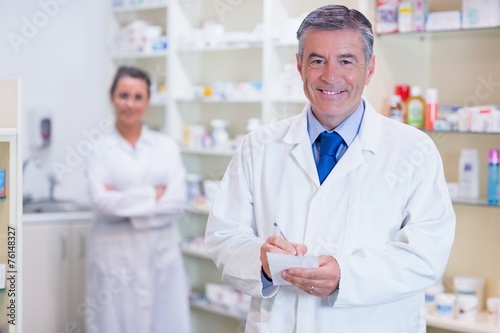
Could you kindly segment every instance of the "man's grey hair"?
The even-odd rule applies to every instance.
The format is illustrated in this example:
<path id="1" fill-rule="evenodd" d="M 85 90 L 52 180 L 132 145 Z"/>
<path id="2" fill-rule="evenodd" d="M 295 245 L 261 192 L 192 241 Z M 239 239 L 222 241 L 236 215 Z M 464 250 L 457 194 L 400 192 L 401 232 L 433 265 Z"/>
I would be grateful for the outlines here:
<path id="1" fill-rule="evenodd" d="M 364 42 L 365 65 L 368 66 L 369 61 L 373 55 L 373 50 L 374 38 L 372 29 L 372 25 L 368 19 L 360 12 L 354 9 L 350 9 L 341 5 L 326 5 L 315 10 L 308 14 L 301 24 L 297 32 L 297 37 L 299 44 L 298 50 L 300 61 L 303 59 L 304 45 L 304 41 L 307 34 L 310 30 L 325 30 L 329 31 L 342 30 L 352 30 L 360 32 Z"/>

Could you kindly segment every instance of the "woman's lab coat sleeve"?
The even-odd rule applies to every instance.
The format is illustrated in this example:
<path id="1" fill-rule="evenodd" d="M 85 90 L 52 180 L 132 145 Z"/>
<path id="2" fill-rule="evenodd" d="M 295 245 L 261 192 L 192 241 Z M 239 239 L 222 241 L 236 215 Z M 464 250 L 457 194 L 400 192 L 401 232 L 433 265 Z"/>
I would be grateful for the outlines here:
<path id="1" fill-rule="evenodd" d="M 401 228 L 394 239 L 381 248 L 364 248 L 352 254 L 340 254 L 335 256 L 339 264 L 341 276 L 338 292 L 330 296 L 330 304 L 341 307 L 345 307 L 377 304 L 399 300 L 423 291 L 438 280 L 444 272 L 454 238 L 455 222 L 455 217 L 444 176 L 441 159 L 436 147 L 429 138 L 426 153 L 428 157 L 415 167 L 411 177 L 405 215 L 405 219 Z"/>
<path id="2" fill-rule="evenodd" d="M 183 214 L 187 204 L 186 181 L 185 182 L 186 172 L 183 164 L 179 147 L 175 143 L 169 151 L 169 154 L 165 157 L 169 159 L 169 174 L 165 194 L 159 199 L 155 208 L 155 214 L 162 215 L 166 215 L 172 217 L 177 217 Z"/>
<path id="3" fill-rule="evenodd" d="M 207 224 L 205 236 L 205 243 L 207 251 L 212 257 L 216 265 L 221 272 L 223 280 L 243 292 L 255 297 L 262 297 L 262 285 L 260 273 L 261 264 L 260 259 L 260 248 L 264 241 L 257 236 L 255 217 L 253 209 L 252 188 L 252 174 L 251 162 L 252 149 L 246 138 L 233 157 L 221 182 L 221 187 L 217 196 L 214 200 Z"/>
<path id="4" fill-rule="evenodd" d="M 94 209 L 100 214 L 105 216 L 124 217 L 143 216 L 153 214 L 156 205 L 155 190 L 153 186 L 144 186 L 117 191 L 105 189 L 110 183 L 109 174 L 103 162 L 105 159 L 105 151 L 101 149 L 96 149 L 87 157 L 87 177 L 90 196 Z"/>

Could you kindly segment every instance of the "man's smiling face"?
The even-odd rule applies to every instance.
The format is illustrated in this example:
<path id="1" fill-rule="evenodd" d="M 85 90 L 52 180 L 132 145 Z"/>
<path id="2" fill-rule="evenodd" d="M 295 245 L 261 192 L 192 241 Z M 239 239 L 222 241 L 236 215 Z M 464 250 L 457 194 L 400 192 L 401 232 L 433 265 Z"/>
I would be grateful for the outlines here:
<path id="1" fill-rule="evenodd" d="M 367 64 L 365 60 L 364 45 L 361 34 L 353 30 L 340 30 L 328 31 L 312 29 L 306 33 L 304 41 L 304 49 L 302 61 L 297 54 L 297 67 L 303 81 L 304 91 L 312 106 L 312 110 L 315 116 L 324 127 L 329 130 L 334 128 L 356 111 L 360 104 L 364 88 L 369 82 L 374 71 L 375 63 L 374 56 Z"/>

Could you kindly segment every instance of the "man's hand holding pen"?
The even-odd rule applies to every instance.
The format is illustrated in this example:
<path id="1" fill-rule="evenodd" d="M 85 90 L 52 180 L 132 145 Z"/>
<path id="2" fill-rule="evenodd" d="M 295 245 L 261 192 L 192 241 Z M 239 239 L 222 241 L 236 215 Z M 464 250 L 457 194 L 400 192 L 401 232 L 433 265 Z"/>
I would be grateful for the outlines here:
<path id="1" fill-rule="evenodd" d="M 278 225 L 275 222 L 274 224 L 277 230 L 277 235 L 268 237 L 265 242 L 261 247 L 260 254 L 260 258 L 264 272 L 269 278 L 271 275 L 270 270 L 267 258 L 267 252 L 276 253 L 287 254 L 299 256 L 303 256 L 307 251 L 307 247 L 305 244 L 288 242 Z"/>

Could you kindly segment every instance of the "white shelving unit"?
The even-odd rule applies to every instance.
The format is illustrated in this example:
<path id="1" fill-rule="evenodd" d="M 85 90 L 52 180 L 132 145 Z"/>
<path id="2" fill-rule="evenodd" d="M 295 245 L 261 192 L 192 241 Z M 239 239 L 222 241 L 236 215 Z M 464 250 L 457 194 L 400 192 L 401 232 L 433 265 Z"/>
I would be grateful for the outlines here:
<path id="1" fill-rule="evenodd" d="M 403 83 L 418 85 L 424 88 L 437 88 L 439 92 L 439 102 L 443 105 L 471 105 L 471 100 L 477 105 L 500 105 L 499 94 L 490 93 L 479 95 L 486 87 L 481 80 L 490 77 L 500 77 L 500 68 L 496 60 L 500 55 L 500 26 L 487 29 L 466 29 L 454 31 L 427 32 L 381 35 L 376 36 L 375 42 L 377 59 L 377 71 L 384 73 L 375 80 L 388 87 L 384 91 L 375 91 L 373 79 L 368 89 L 375 94 L 389 97 L 395 85 Z M 458 160 L 462 148 L 473 148 L 478 150 L 480 159 L 480 199 L 452 198 L 457 218 L 455 241 L 444 277 L 446 291 L 453 292 L 451 280 L 454 275 L 482 276 L 486 282 L 484 293 L 485 297 L 497 296 L 499 290 L 500 272 L 497 254 L 500 250 L 497 230 L 500 230 L 500 206 L 488 205 L 486 200 L 487 150 L 494 148 L 500 149 L 500 134 L 490 133 L 456 132 L 427 132 L 436 144 L 442 156 L 447 182 L 458 182 Z M 427 315 L 428 332 L 463 332 L 472 333 L 500 332 L 500 328 L 489 322 L 485 313 L 480 313 L 475 323 L 467 323 L 454 319 L 444 319 Z M 461 10 L 462 1 L 444 1 L 430 0 L 430 11 Z M 458 72 L 461 80 L 452 79 Z"/>
<path id="2" fill-rule="evenodd" d="M 152 2 L 145 2 L 133 5 L 113 6 L 108 41 L 110 57 L 112 61 L 111 76 L 115 73 L 117 68 L 121 65 L 133 65 L 143 69 L 152 77 L 153 83 L 150 107 L 145 116 L 145 122 L 151 127 L 157 130 L 163 130 L 166 122 L 168 106 L 168 59 L 169 55 L 168 24 L 169 6 L 168 1 L 161 0 Z M 137 25 L 142 21 L 161 28 L 161 34 L 165 48 L 153 47 L 150 42 L 141 43 L 142 35 L 137 37 L 137 30 L 131 28 L 133 21 Z"/>
<path id="3" fill-rule="evenodd" d="M 19 132 L 20 124 L 20 80 L 0 80 L 0 99 L 2 103 L 0 107 L 0 170 L 5 171 L 5 196 L 0 198 L 0 263 L 5 264 L 5 288 L 0 294 L 0 303 L 4 305 L 0 311 L 0 330 L 5 330 L 9 332 L 22 332 L 21 311 L 21 301 L 22 255 L 21 248 L 22 234 L 21 211 L 22 196 L 20 152 Z M 12 308 L 7 308 L 12 305 Z"/>
<path id="4" fill-rule="evenodd" d="M 230 310 L 232 309 L 218 307 L 214 306 L 203 300 L 196 300 L 191 302 L 192 307 L 193 307 L 200 310 L 220 316 L 222 316 L 239 321 L 242 321 L 246 319 L 246 315 L 242 313 L 238 313 L 233 311 Z"/>

